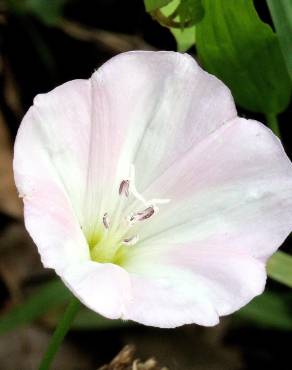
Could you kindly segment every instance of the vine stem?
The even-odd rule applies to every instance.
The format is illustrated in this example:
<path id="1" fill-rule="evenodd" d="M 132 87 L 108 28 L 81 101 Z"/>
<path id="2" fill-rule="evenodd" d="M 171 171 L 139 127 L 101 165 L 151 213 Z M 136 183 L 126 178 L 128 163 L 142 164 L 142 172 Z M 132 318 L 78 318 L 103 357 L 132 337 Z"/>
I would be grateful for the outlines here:
<path id="1" fill-rule="evenodd" d="M 79 310 L 81 304 L 77 298 L 73 297 L 69 303 L 67 307 L 63 316 L 57 326 L 51 338 L 46 352 L 43 357 L 40 365 L 38 370 L 48 370 L 53 361 L 56 354 L 65 336 L 69 330 L 72 323 L 75 317 Z"/>
<path id="2" fill-rule="evenodd" d="M 274 133 L 276 135 L 281 139 L 281 135 L 280 133 L 278 120 L 277 115 L 273 114 L 274 113 L 272 113 L 266 114 L 266 117 L 268 125 L 270 128 Z"/>

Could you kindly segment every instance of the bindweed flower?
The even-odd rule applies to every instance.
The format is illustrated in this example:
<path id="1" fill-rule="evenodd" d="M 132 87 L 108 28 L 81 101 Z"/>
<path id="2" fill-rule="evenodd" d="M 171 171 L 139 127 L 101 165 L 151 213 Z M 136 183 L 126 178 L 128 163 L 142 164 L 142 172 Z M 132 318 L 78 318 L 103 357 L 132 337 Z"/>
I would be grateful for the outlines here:
<path id="1" fill-rule="evenodd" d="M 38 95 L 23 120 L 16 139 L 14 165 L 16 185 L 24 202 L 25 225 L 38 248 L 44 266 L 55 270 L 72 292 L 89 308 L 109 318 L 123 318 L 158 327 L 175 327 L 189 322 L 209 326 L 217 324 L 220 316 L 234 312 L 263 291 L 266 279 L 265 261 L 281 244 L 292 228 L 292 167 L 278 139 L 262 123 L 237 117 L 235 105 L 229 90 L 222 82 L 202 70 L 189 55 L 170 52 L 129 52 L 114 57 L 95 72 L 89 80 L 70 81 L 46 94 Z"/>

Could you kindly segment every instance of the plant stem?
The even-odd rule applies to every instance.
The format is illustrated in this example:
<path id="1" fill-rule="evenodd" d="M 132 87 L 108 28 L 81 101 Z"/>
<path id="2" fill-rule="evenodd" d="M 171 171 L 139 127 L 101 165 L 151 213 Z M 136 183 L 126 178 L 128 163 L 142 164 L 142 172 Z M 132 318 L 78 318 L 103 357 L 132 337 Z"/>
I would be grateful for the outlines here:
<path id="1" fill-rule="evenodd" d="M 63 316 L 57 326 L 54 333 L 50 340 L 47 350 L 43 357 L 40 365 L 38 370 L 48 370 L 65 336 L 69 330 L 72 323 L 80 307 L 80 303 L 78 299 L 74 297 L 71 300 Z"/>
<path id="2" fill-rule="evenodd" d="M 272 113 L 268 113 L 267 115 L 266 113 L 266 117 L 268 125 L 270 128 L 274 133 L 276 135 L 281 139 L 281 135 L 280 133 L 278 119 L 276 115 Z"/>

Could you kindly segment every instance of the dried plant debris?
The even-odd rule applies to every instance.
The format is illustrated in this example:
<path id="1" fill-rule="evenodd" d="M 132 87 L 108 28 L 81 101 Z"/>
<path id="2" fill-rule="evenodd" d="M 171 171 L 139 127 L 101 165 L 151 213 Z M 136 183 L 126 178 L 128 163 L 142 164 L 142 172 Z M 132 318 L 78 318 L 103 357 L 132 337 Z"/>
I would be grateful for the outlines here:
<path id="1" fill-rule="evenodd" d="M 12 148 L 6 123 L 3 115 L 0 110 L 0 180 L 0 211 L 13 217 L 18 218 L 22 218 L 22 205 L 17 194 L 16 189 L 14 184 L 12 168 Z"/>
<path id="2" fill-rule="evenodd" d="M 72 37 L 79 40 L 86 42 L 91 42 L 101 46 L 106 50 L 116 53 L 128 51 L 133 50 L 154 50 L 155 48 L 151 45 L 145 42 L 140 36 L 136 35 L 130 35 L 126 34 L 107 31 L 99 29 L 94 29 L 82 24 L 69 20 L 63 18 L 61 21 L 56 24 L 63 32 Z"/>
<path id="3" fill-rule="evenodd" d="M 149 359 L 144 362 L 134 358 L 135 351 L 135 347 L 132 345 L 126 345 L 121 351 L 112 361 L 110 364 L 103 366 L 97 370 L 170 370 L 165 367 L 159 366 L 154 358 Z"/>

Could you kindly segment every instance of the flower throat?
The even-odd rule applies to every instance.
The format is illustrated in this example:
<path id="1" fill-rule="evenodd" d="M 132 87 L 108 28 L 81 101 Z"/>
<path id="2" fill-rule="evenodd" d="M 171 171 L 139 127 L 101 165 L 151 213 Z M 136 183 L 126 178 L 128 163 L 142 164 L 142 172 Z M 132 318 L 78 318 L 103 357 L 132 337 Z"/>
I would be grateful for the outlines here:
<path id="1" fill-rule="evenodd" d="M 138 230 L 145 221 L 155 216 L 159 211 L 158 204 L 165 204 L 169 202 L 169 199 L 152 199 L 148 201 L 137 191 L 135 183 L 135 170 L 133 165 L 131 165 L 129 178 L 122 180 L 117 190 L 119 197 L 119 203 L 113 215 L 110 215 L 107 211 L 103 214 L 99 229 L 93 238 L 87 238 L 90 251 L 91 260 L 101 263 L 113 263 L 119 265 L 123 265 L 133 246 L 139 242 L 139 235 Z M 142 205 L 136 211 L 128 213 L 122 209 L 125 205 L 125 202 L 129 202 L 130 195 Z"/>

